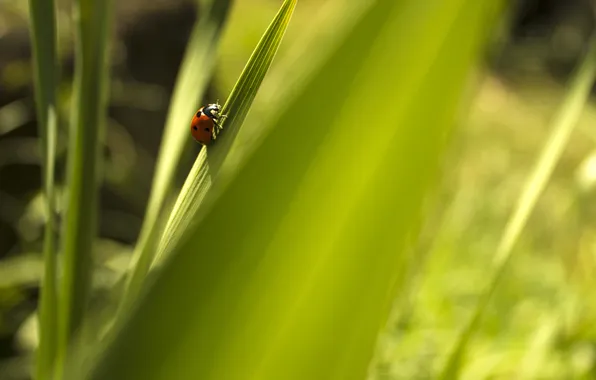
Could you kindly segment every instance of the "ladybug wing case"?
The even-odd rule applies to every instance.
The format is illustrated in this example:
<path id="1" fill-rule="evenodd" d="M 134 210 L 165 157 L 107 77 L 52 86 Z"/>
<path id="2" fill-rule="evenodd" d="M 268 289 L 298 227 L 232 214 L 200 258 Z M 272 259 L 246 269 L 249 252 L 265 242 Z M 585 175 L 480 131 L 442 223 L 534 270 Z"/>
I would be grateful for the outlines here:
<path id="1" fill-rule="evenodd" d="M 201 117 L 197 118 L 196 115 L 191 124 L 191 133 L 195 139 L 202 144 L 207 145 L 211 142 L 214 125 L 214 121 L 207 117 Z"/>

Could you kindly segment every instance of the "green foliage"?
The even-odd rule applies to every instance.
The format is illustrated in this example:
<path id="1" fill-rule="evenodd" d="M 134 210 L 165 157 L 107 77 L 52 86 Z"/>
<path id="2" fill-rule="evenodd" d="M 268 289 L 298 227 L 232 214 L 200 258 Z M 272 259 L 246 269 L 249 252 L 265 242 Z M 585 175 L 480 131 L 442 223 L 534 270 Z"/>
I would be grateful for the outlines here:
<path id="1" fill-rule="evenodd" d="M 293 18 L 304 4 L 307 13 L 320 8 L 293 0 L 285 0 L 258 43 L 223 107 L 224 128 L 214 143 L 200 151 L 171 211 L 166 202 L 189 137 L 188 122 L 204 97 L 232 1 L 200 0 L 201 14 L 193 28 L 171 101 L 147 209 L 129 271 L 123 296 L 113 329 L 102 327 L 91 334 L 95 339 L 110 331 L 100 345 L 78 337 L 83 328 L 98 328 L 88 321 L 94 251 L 99 246 L 96 234 L 98 179 L 101 174 L 100 150 L 105 122 L 111 1 L 76 1 L 76 70 L 69 146 L 66 212 L 61 239 L 54 237 L 56 208 L 54 177 L 58 118 L 56 100 L 57 74 L 54 2 L 30 0 L 34 76 L 43 168 L 45 230 L 43 283 L 39 311 L 41 334 L 36 359 L 36 379 L 148 379 L 191 378 L 214 379 L 362 379 L 367 376 L 379 331 L 383 328 L 396 295 L 399 326 L 393 329 L 393 378 L 484 378 L 517 366 L 515 374 L 524 379 L 580 367 L 574 374 L 590 372 L 585 346 L 560 349 L 564 338 L 572 342 L 593 341 L 592 305 L 585 306 L 576 292 L 553 294 L 562 287 L 561 269 L 551 257 L 535 273 L 536 258 L 520 254 L 515 268 L 509 265 L 522 236 L 549 182 L 585 106 L 596 70 L 596 42 L 592 42 L 552 123 L 552 130 L 497 242 L 478 243 L 473 231 L 458 232 L 467 238 L 455 239 L 455 227 L 443 220 L 428 256 L 421 258 L 412 247 L 417 238 L 427 196 L 438 182 L 444 151 L 465 100 L 468 81 L 502 5 L 500 1 L 374 0 L 341 6 L 338 0 L 326 10 L 338 12 L 316 25 L 286 59 L 271 66 Z M 566 301 L 560 309 L 533 306 L 529 317 L 504 316 L 514 302 L 525 300 L 525 291 L 543 294 L 541 303 Z M 496 354 L 481 354 L 507 333 L 494 333 L 513 318 L 507 340 L 510 345 L 529 345 L 524 355 L 503 349 Z M 417 295 L 406 283 L 411 273 L 424 274 L 420 294 L 422 313 L 409 309 Z M 38 283 L 41 273 L 18 274 L 5 266 L 6 282 Z M 255 98 L 272 70 L 276 75 L 263 102 Z M 489 196 L 485 194 L 480 211 L 490 214 Z M 4 294 L 6 304 L 15 303 L 15 293 L 10 290 Z M 424 322 L 433 326 L 431 339 L 423 336 Z M 63 256 L 56 262 L 56 240 L 60 240 Z M 459 194 L 470 210 L 473 196 Z M 462 318 L 460 309 L 473 310 L 470 319 Z M 465 274 L 447 265 L 458 260 Z M 448 298 L 467 286 L 466 296 Z M 561 362 L 549 361 L 556 349 L 561 358 Z M 425 357 L 427 338 L 434 352 Z M 476 353 L 474 360 L 463 361 L 469 351 Z M 483 266 L 482 260 L 494 256 L 492 265 Z M 382 378 L 381 370 L 372 372 L 371 378 Z M 80 364 L 90 358 L 91 368 Z"/>
<path id="2" fill-rule="evenodd" d="M 35 376 L 37 380 L 49 379 L 56 350 L 57 310 L 56 257 L 54 230 L 56 225 L 54 200 L 55 194 L 55 171 L 57 132 L 56 95 L 58 66 L 56 54 L 56 26 L 54 1 L 30 0 L 31 28 L 37 116 L 42 156 L 42 177 L 45 199 L 44 209 L 46 218 L 46 224 L 44 232 L 44 245 L 43 252 L 45 265 L 44 270 L 44 279 L 41 289 L 39 312 L 40 339 Z"/>
<path id="3" fill-rule="evenodd" d="M 160 227 L 159 218 L 164 207 L 164 202 L 172 184 L 185 145 L 188 141 L 188 128 L 183 128 L 190 120 L 189 115 L 193 115 L 202 99 L 213 70 L 215 53 L 223 26 L 232 1 L 204 1 L 201 10 L 200 17 L 194 26 L 173 94 L 165 128 L 164 136 L 157 162 L 156 171 L 153 181 L 152 190 L 143 224 L 132 262 L 133 266 L 126 285 L 123 305 L 130 300 L 135 299 L 139 292 L 155 255 L 156 246 L 160 236 Z"/>
<path id="4" fill-rule="evenodd" d="M 58 332 L 56 354 L 56 377 L 61 378 L 69 348 L 75 333 L 80 332 L 87 308 L 93 268 L 93 243 L 96 236 L 97 214 L 97 202 L 100 162 L 100 150 L 106 114 L 106 101 L 108 78 L 108 33 L 110 29 L 111 9 L 111 1 L 78 0 L 75 4 L 75 16 L 77 28 L 75 78 L 73 102 L 71 106 L 71 122 L 68 160 L 67 197 L 62 239 L 62 260 L 59 305 Z"/>
<path id="5" fill-rule="evenodd" d="M 220 173 L 201 205 L 197 223 L 190 224 L 179 244 L 175 245 L 146 292 L 85 379 L 170 378 L 239 379 L 364 379 L 378 332 L 387 317 L 390 304 L 408 266 L 411 244 L 416 235 L 422 205 L 429 188 L 436 182 L 438 163 L 453 125 L 470 68 L 475 63 L 495 11 L 494 4 L 469 0 L 429 2 L 380 0 L 370 5 L 342 41 L 292 98 L 272 106 L 271 124 L 253 150 L 237 167 L 230 167 L 223 158 Z M 224 134 L 213 150 L 222 142 L 232 143 Z"/>
<path id="6" fill-rule="evenodd" d="M 224 130 L 218 138 L 216 144 L 209 148 L 202 149 L 194 164 L 175 204 L 165 229 L 161 244 L 158 252 L 158 259 L 163 259 L 163 255 L 176 244 L 192 222 L 201 217 L 198 213 L 202 202 L 214 179 L 218 176 L 223 163 L 233 147 L 233 142 L 243 122 L 247 115 L 259 88 L 273 60 L 287 28 L 297 1 L 293 0 L 286 0 L 259 42 L 222 109 L 222 115 L 227 116 L 222 124 Z"/>
<path id="7" fill-rule="evenodd" d="M 556 165 L 560 159 L 563 151 L 586 103 L 596 77 L 596 34 L 592 39 L 589 49 L 581 65 L 578 69 L 570 85 L 569 91 L 553 121 L 552 131 L 540 154 L 535 167 L 529 177 L 506 226 L 496 251 L 493 266 L 485 289 L 471 319 L 465 327 L 457 341 L 451 354 L 448 358 L 440 378 L 445 379 L 455 379 L 461 366 L 460 362 L 465 352 L 472 335 L 477 329 L 488 304 L 506 272 L 508 262 L 511 258 L 513 248 L 520 236 L 539 198 L 547 185 Z"/>

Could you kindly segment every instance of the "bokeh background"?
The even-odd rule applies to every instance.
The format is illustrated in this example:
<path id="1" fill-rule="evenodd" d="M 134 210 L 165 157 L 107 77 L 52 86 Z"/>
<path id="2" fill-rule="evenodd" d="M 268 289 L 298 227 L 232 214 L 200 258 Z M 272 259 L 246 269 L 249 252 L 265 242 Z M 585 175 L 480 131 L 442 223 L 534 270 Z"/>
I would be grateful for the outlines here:
<path id="1" fill-rule="evenodd" d="M 472 107 L 461 125 L 443 164 L 443 182 L 430 207 L 418 247 L 420 259 L 410 276 L 408 297 L 400 303 L 381 337 L 370 377 L 377 379 L 431 379 L 438 363 L 448 352 L 478 300 L 478 294 L 507 219 L 549 131 L 549 122 L 565 93 L 565 85 L 595 27 L 595 6 L 590 0 L 512 0 L 512 12 L 496 36 L 477 75 Z M 552 178 L 519 242 L 508 276 L 497 292 L 481 327 L 474 337 L 463 374 L 464 378 L 523 378 L 524 373 L 540 374 L 540 379 L 596 379 L 596 302 L 594 298 L 596 266 L 596 149 L 596 107 L 590 101 Z M 109 123 L 105 139 L 105 177 L 101 192 L 100 237 L 97 243 L 96 302 L 101 303 L 101 290 L 110 288 L 126 265 L 141 225 L 172 88 L 196 14 L 194 1 L 176 0 L 116 0 Z M 32 316 L 36 306 L 42 265 L 41 252 L 43 209 L 40 196 L 40 171 L 30 61 L 27 9 L 26 0 L 1 0 L 0 5 L 0 379 L 26 379 L 29 354 L 37 338 Z M 229 17 L 217 58 L 216 71 L 205 100 L 225 99 L 261 35 L 280 5 L 279 0 L 237 0 Z M 288 74 L 276 62 L 308 63 L 310 52 L 299 49 L 300 39 L 306 33 L 322 39 L 334 34 L 334 14 L 353 0 L 300 0 L 260 99 L 263 105 L 279 83 L 274 81 Z M 60 44 L 65 82 L 72 76 L 71 23 L 66 0 L 62 1 L 59 25 Z M 190 140 L 176 181 L 180 187 L 200 147 Z M 58 150 L 58 181 L 64 180 L 66 139 L 61 137 Z M 71 88 L 64 84 L 59 95 L 68 99 Z"/>

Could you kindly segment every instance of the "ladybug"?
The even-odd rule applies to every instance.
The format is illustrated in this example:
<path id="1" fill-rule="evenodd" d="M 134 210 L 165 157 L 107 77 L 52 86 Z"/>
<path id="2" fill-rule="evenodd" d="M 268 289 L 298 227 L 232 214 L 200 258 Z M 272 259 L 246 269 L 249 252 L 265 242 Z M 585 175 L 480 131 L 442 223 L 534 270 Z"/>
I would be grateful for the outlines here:
<path id="1" fill-rule="evenodd" d="M 220 114 L 221 110 L 220 104 L 216 103 L 214 104 L 208 104 L 207 106 L 201 107 L 193 117 L 191 123 L 191 133 L 195 140 L 204 145 L 209 145 L 212 141 L 216 139 L 218 134 L 222 128 L 221 122 L 225 117 Z"/>

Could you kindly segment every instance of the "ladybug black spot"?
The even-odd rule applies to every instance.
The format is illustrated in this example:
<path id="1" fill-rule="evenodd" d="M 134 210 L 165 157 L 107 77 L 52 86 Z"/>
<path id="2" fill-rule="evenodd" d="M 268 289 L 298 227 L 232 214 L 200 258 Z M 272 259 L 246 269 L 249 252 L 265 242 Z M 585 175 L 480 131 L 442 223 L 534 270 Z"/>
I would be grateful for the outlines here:
<path id="1" fill-rule="evenodd" d="M 201 111 L 198 111 L 196 115 L 196 117 L 200 118 L 201 116 Z"/>
<path id="2" fill-rule="evenodd" d="M 207 132 L 209 132 L 209 128 L 205 128 L 203 129 Z"/>
<path id="3" fill-rule="evenodd" d="M 195 130 L 195 131 L 199 129 L 195 126 L 193 126 L 193 130 Z"/>

